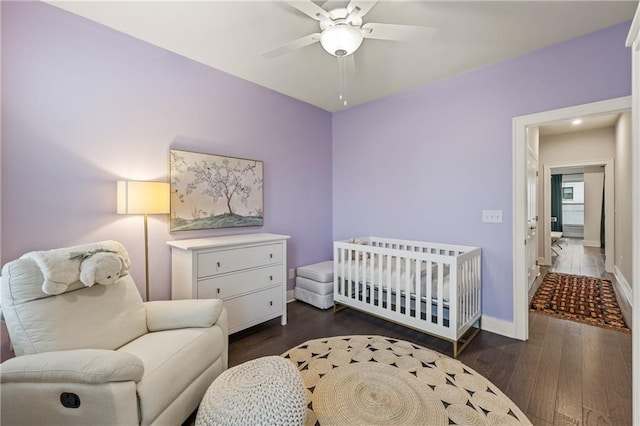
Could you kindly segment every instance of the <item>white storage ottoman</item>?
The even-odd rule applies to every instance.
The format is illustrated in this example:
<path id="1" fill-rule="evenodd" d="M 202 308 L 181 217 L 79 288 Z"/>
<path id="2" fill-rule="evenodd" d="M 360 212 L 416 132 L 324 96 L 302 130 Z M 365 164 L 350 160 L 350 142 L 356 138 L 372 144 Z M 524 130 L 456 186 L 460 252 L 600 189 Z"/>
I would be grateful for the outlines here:
<path id="1" fill-rule="evenodd" d="M 294 290 L 294 294 L 296 299 L 317 307 L 321 309 L 326 309 L 333 306 L 333 261 L 326 261 L 297 268 L 296 286 Z"/>

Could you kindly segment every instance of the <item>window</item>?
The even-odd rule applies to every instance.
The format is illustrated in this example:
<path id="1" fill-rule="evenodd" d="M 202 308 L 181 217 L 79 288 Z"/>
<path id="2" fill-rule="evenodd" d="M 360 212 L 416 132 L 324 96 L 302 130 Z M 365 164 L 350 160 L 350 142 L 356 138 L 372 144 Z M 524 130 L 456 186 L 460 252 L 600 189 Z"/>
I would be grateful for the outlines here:
<path id="1" fill-rule="evenodd" d="M 571 181 L 565 182 L 563 178 L 562 199 L 562 215 L 563 225 L 584 225 L 584 181 Z"/>

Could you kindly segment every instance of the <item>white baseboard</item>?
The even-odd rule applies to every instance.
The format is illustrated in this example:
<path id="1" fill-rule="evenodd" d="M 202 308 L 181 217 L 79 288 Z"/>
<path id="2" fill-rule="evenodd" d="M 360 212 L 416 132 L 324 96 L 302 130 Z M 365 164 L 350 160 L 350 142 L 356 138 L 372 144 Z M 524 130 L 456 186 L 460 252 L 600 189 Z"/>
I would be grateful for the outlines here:
<path id="1" fill-rule="evenodd" d="M 482 315 L 481 320 L 481 329 L 490 332 L 511 338 L 515 338 L 515 326 L 513 322 L 503 320 L 491 317 L 486 315 Z"/>
<path id="2" fill-rule="evenodd" d="M 614 268 L 614 275 L 619 285 L 618 288 L 621 294 L 625 299 L 629 305 L 633 308 L 633 292 L 628 282 L 622 273 L 616 265 Z"/>
<path id="3" fill-rule="evenodd" d="M 286 297 L 287 303 L 290 303 L 296 300 L 294 294 L 294 290 L 292 289 L 293 290 L 288 290 L 287 293 Z"/>
<path id="4" fill-rule="evenodd" d="M 595 247 L 600 248 L 601 246 L 601 244 L 599 240 L 598 241 L 594 240 L 583 240 L 583 246 L 586 247 Z"/>

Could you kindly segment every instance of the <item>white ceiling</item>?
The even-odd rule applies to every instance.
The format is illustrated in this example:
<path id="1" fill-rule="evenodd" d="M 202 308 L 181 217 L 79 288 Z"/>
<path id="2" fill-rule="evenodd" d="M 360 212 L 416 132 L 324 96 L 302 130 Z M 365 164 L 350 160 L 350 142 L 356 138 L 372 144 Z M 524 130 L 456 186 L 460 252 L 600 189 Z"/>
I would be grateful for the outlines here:
<path id="1" fill-rule="evenodd" d="M 393 42 L 367 39 L 354 55 L 356 69 L 347 82 L 348 106 L 360 104 L 430 83 L 436 80 L 633 19 L 638 1 L 414 1 L 380 0 L 362 21 L 430 26 L 439 30 L 433 40 L 419 42 Z M 269 1 L 47 1 L 54 5 L 202 63 L 332 112 L 345 108 L 338 98 L 338 60 L 324 51 L 318 43 L 273 59 L 265 59 L 260 53 L 319 30 L 317 22 L 285 3 Z M 348 2 L 332 0 L 326 4 L 323 0 L 313 2 L 328 9 Z"/>
<path id="2" fill-rule="evenodd" d="M 579 124 L 573 124 L 574 119 L 555 122 L 547 125 L 539 126 L 539 136 L 547 136 L 572 132 L 590 130 L 599 128 L 614 127 L 621 113 L 612 113 L 586 117 L 575 117 L 583 121 Z"/>

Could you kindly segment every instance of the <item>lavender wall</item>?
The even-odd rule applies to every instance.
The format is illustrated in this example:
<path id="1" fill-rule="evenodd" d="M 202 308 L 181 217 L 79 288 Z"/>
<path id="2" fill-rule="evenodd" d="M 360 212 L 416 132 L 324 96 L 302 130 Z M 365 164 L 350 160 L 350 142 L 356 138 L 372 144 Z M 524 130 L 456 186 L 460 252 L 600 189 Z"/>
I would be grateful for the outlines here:
<path id="1" fill-rule="evenodd" d="M 168 180 L 168 147 L 264 160 L 265 172 L 265 227 L 240 230 L 289 233 L 289 264 L 293 267 L 331 257 L 331 237 L 338 238 L 370 234 L 482 246 L 484 259 L 484 314 L 510 322 L 512 314 L 512 225 L 511 120 L 515 116 L 630 94 L 630 52 L 624 46 L 628 23 L 441 81 L 412 91 L 350 109 L 334 115 L 189 60 L 40 2 L 2 2 L 2 168 L 1 263 L 7 262 L 25 252 L 110 238 L 125 243 L 133 259 L 133 275 L 142 290 L 144 284 L 142 218 L 115 215 L 115 181 L 119 179 Z M 170 294 L 170 253 L 165 240 L 234 233 L 238 230 L 208 231 L 169 234 L 166 216 L 150 217 L 151 299 L 167 299 Z M 480 223 L 481 209 L 503 209 L 504 223 L 497 226 Z M 2 341 L 4 359 L 7 343 L 4 333 Z"/>
<path id="2" fill-rule="evenodd" d="M 331 258 L 331 117 L 330 113 L 205 66 L 40 2 L 2 2 L 2 251 L 2 264 L 32 250 L 46 249 L 105 239 L 120 240 L 129 250 L 132 260 L 132 274 L 140 289 L 144 291 L 143 217 L 115 215 L 116 180 L 125 179 L 168 181 L 168 147 L 264 160 L 265 226 L 235 230 L 168 233 L 168 215 L 149 218 L 151 299 L 170 298 L 170 251 L 165 240 L 244 232 L 271 232 L 291 235 L 287 254 L 290 268 Z"/>
<path id="3" fill-rule="evenodd" d="M 631 53 L 623 44 L 630 24 L 626 23 L 585 36 L 436 82 L 422 88 L 333 114 L 333 215 L 334 238 L 341 239 L 355 236 L 374 235 L 478 246 L 483 248 L 483 315 L 512 322 L 513 298 L 512 203 L 512 119 L 518 116 L 627 95 L 631 95 Z M 503 224 L 481 224 L 482 209 L 503 210 Z"/>

